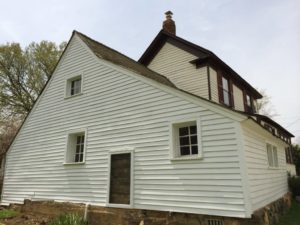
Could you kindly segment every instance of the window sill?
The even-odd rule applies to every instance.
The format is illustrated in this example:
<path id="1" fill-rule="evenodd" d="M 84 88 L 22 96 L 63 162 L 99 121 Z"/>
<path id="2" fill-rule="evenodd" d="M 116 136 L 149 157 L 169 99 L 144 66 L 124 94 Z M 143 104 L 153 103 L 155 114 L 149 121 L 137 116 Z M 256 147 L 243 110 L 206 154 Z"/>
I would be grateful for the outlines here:
<path id="1" fill-rule="evenodd" d="M 83 95 L 83 93 L 79 93 L 77 94 L 63 97 L 65 98 L 63 99 L 68 99 L 79 96 Z"/>
<path id="2" fill-rule="evenodd" d="M 178 161 L 193 160 L 200 160 L 204 158 L 200 155 L 196 155 L 198 156 L 180 156 L 175 158 L 171 158 L 171 161 Z"/>
<path id="3" fill-rule="evenodd" d="M 268 166 L 268 169 L 275 170 L 279 170 L 281 168 L 279 167 L 274 167 Z"/>
<path id="4" fill-rule="evenodd" d="M 62 164 L 66 166 L 71 165 L 82 165 L 86 163 L 84 162 L 69 162 L 67 163 L 65 162 Z"/>

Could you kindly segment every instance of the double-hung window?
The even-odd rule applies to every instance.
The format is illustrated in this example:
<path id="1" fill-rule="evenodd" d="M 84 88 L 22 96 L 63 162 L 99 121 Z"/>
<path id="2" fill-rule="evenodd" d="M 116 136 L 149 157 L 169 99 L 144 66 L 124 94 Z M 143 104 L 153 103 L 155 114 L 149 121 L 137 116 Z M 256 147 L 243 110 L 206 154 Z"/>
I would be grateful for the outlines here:
<path id="1" fill-rule="evenodd" d="M 246 91 L 244 94 L 244 103 L 245 111 L 247 112 L 254 113 L 255 111 L 254 102 L 253 104 L 253 99 Z"/>
<path id="2" fill-rule="evenodd" d="M 268 162 L 269 167 L 279 167 L 278 158 L 278 156 L 277 147 L 268 143 L 266 145 L 267 150 Z"/>
<path id="3" fill-rule="evenodd" d="M 69 133 L 67 136 L 67 147 L 65 157 L 65 163 L 68 164 L 84 163 L 85 161 L 86 141 L 86 131 L 84 130 L 79 130 Z"/>
<path id="4" fill-rule="evenodd" d="M 75 160 L 73 161 L 78 162 L 83 162 L 84 150 L 84 145 L 85 135 L 83 134 L 79 134 L 77 135 L 76 136 L 76 143 Z"/>
<path id="5" fill-rule="evenodd" d="M 79 76 L 73 77 L 67 80 L 66 83 L 66 92 L 65 97 L 70 97 L 78 95 L 82 93 L 82 77 L 80 74 Z"/>
<path id="6" fill-rule="evenodd" d="M 224 77 L 222 77 L 222 81 L 223 101 L 224 104 L 229 106 L 231 105 L 230 102 L 230 97 L 229 84 L 228 79 L 227 79 Z"/>
<path id="7" fill-rule="evenodd" d="M 219 73 L 218 76 L 218 88 L 219 98 L 219 102 L 225 104 L 223 105 L 231 106 L 229 107 L 233 106 L 233 102 L 232 89 L 230 81 L 227 77 L 222 75 L 222 73 Z"/>
<path id="8" fill-rule="evenodd" d="M 71 96 L 74 95 L 81 93 L 81 78 L 81 77 L 74 80 L 71 81 L 71 88 L 70 92 Z"/>

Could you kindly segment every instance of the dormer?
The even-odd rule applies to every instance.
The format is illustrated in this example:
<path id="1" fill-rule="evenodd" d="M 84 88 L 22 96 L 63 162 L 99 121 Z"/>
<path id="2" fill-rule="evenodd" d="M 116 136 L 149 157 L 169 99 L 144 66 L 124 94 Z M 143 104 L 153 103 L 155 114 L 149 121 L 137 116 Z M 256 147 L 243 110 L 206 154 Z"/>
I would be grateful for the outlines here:
<path id="1" fill-rule="evenodd" d="M 168 11 L 166 14 L 166 19 L 163 23 L 163 28 L 156 37 L 139 60 L 140 63 L 157 72 L 165 76 L 180 89 L 209 100 L 231 108 L 235 110 L 251 113 L 256 113 L 256 100 L 263 96 L 238 74 L 212 52 L 208 50 L 176 36 L 176 28 L 175 23 L 172 18 L 172 12 Z"/>

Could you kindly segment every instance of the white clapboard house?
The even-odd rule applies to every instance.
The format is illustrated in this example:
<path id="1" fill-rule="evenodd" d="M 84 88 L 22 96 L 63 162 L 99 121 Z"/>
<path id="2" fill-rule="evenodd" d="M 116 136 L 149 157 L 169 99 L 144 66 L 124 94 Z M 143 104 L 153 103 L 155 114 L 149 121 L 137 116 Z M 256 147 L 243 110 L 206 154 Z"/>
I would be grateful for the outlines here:
<path id="1" fill-rule="evenodd" d="M 212 52 L 176 36 L 174 23 L 169 13 L 163 27 L 138 62 L 78 32 L 74 31 L 68 44 L 53 74 L 26 119 L 7 153 L 1 204 L 22 203 L 25 199 L 38 200 L 51 200 L 89 204 L 107 207 L 118 207 L 192 213 L 233 217 L 248 218 L 258 209 L 280 198 L 288 192 L 286 153 L 293 135 L 269 118 L 255 113 L 257 99 L 262 98 L 261 94 Z"/>

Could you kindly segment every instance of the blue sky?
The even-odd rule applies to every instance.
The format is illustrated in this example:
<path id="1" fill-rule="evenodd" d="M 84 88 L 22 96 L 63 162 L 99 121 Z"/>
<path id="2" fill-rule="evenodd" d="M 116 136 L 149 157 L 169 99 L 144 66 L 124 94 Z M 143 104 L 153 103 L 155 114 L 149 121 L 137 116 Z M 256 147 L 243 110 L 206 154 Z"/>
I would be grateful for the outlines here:
<path id="1" fill-rule="evenodd" d="M 137 60 L 159 31 L 164 17 L 164 12 L 168 10 L 173 11 L 177 29 L 177 35 L 213 51 L 253 86 L 261 90 L 264 89 L 271 98 L 278 115 L 275 119 L 293 133 L 300 138 L 300 0 L 254 0 L 250 1 L 232 0 L 188 0 L 184 1 L 176 0 L 118 0 L 49 0 L 45 1 L 31 0 L 23 1 L 12 0 L 1 2 L 2 11 L 0 15 L 0 45 L 9 42 L 19 42 L 24 46 L 33 41 L 50 40 L 58 43 L 69 39 L 71 32 L 75 29 Z"/>

